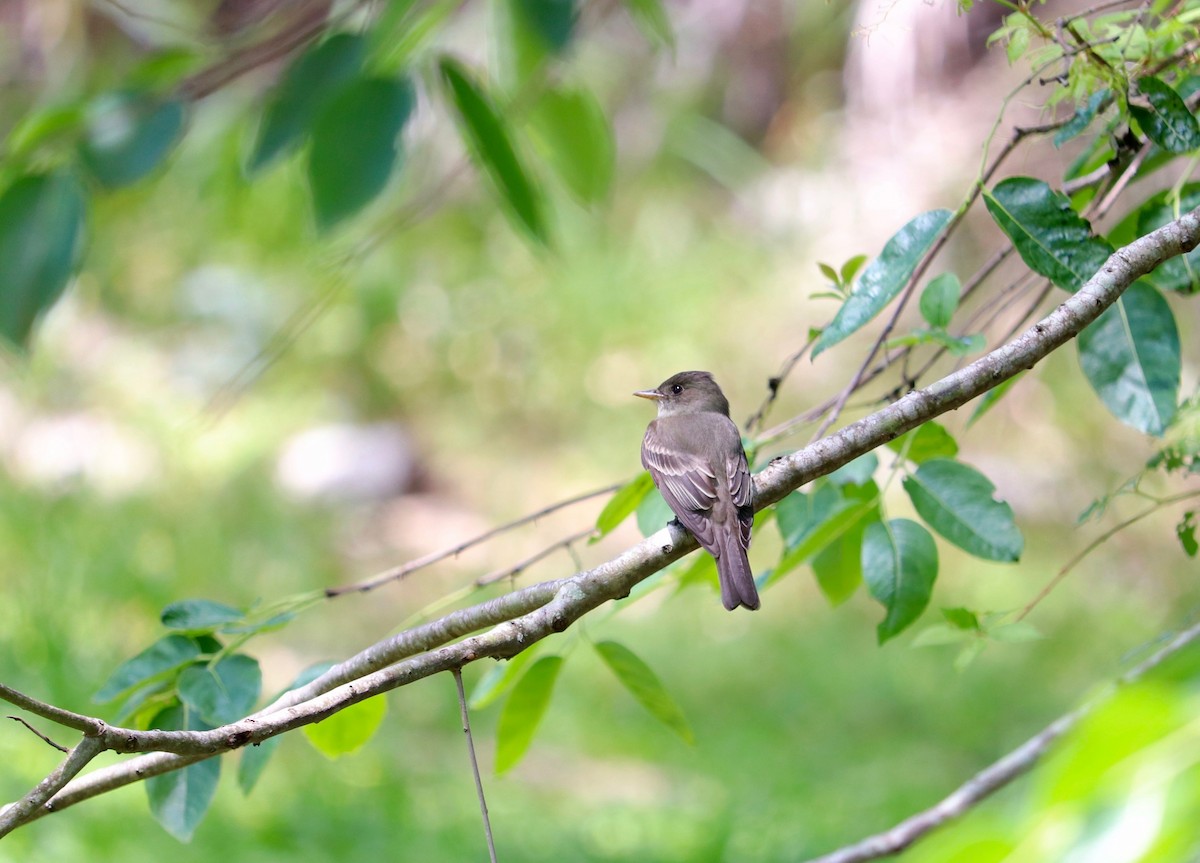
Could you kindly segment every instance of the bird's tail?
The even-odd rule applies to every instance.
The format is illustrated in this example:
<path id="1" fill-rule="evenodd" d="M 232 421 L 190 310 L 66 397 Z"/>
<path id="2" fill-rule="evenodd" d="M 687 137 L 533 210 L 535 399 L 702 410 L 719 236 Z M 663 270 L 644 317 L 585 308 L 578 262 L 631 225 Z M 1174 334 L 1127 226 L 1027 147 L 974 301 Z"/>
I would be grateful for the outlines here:
<path id="1" fill-rule="evenodd" d="M 732 532 L 726 536 L 721 553 L 716 559 L 722 600 L 726 609 L 732 610 L 741 605 L 750 610 L 757 610 L 761 605 L 746 550 L 742 546 L 736 532 Z"/>

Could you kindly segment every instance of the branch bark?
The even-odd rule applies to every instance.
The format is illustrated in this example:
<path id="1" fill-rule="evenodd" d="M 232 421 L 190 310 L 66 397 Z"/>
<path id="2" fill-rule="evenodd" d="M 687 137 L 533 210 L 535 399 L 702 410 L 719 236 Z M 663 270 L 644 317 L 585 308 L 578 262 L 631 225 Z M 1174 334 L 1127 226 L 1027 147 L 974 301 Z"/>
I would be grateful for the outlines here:
<path id="1" fill-rule="evenodd" d="M 102 747 L 122 752 L 152 752 L 71 780 L 48 800 L 38 802 L 38 789 L 0 813 L 0 834 L 47 814 L 109 791 L 313 723 L 359 701 L 485 657 L 508 658 L 546 637 L 562 631 L 596 607 L 624 596 L 639 582 L 699 547 L 683 528 L 670 525 L 609 561 L 565 579 L 541 583 L 453 613 L 374 645 L 337 666 L 306 687 L 291 692 L 252 716 L 212 731 L 141 731 L 89 725 L 88 736 L 102 740 Z M 1118 299 L 1125 288 L 1166 260 L 1191 250 L 1200 244 L 1200 208 L 1116 251 L 1097 274 L 1053 312 L 1012 341 L 925 388 L 911 392 L 893 404 L 791 454 L 778 458 L 755 477 L 755 509 L 771 506 L 792 491 L 937 416 L 961 406 L 1036 363 L 1074 337 Z M 490 630 L 450 644 L 455 639 L 491 626 Z M 11 690 L 0 689 L 0 697 L 8 701 Z"/>

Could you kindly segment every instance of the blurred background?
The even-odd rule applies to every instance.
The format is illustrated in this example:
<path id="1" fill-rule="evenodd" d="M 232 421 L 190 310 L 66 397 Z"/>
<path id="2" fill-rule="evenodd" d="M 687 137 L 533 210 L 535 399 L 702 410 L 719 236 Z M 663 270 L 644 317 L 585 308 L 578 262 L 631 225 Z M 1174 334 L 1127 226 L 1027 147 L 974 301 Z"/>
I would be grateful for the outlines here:
<path id="1" fill-rule="evenodd" d="M 0 680 L 80 713 L 104 713 L 89 700 L 115 667 L 161 635 L 158 611 L 170 601 L 199 596 L 241 607 L 355 582 L 556 501 L 634 477 L 649 406 L 629 396 L 684 368 L 713 370 L 742 423 L 766 396 L 768 379 L 836 309 L 816 264 L 876 252 L 917 211 L 957 207 L 978 174 L 1004 97 L 1027 75 L 985 44 L 1004 10 L 988 2 L 961 16 L 954 2 L 827 3 L 692 0 L 667 5 L 675 46 L 655 47 L 618 3 L 586 4 L 562 74 L 587 83 L 613 124 L 613 182 L 604 202 L 586 207 L 549 182 L 556 248 L 540 249 L 516 231 L 470 164 L 417 52 L 419 105 L 406 133 L 405 166 L 367 211 L 332 232 L 317 232 L 298 156 L 247 176 L 260 103 L 287 63 L 266 62 L 191 104 L 186 136 L 166 164 L 143 182 L 92 197 L 84 268 L 38 330 L 31 349 L 0 364 Z M 864 592 L 831 610 L 804 569 L 766 591 L 760 613 L 727 614 L 709 589 L 660 590 L 616 613 L 598 612 L 545 649 L 566 655 L 565 673 L 527 759 L 502 778 L 484 774 L 501 860 L 799 860 L 881 829 L 937 799 L 1079 700 L 1196 608 L 1195 566 L 1173 540 L 1174 512 L 1119 534 L 1086 561 L 1030 617 L 1045 639 L 991 647 L 961 672 L 948 648 L 913 649 L 911 633 L 879 649 L 873 627 L 883 612 Z M 152 823 L 141 788 L 126 788 L 21 829 L 0 845 L 0 860 L 173 860 L 483 859 L 483 840 L 450 677 L 434 677 L 392 694 L 382 731 L 361 751 L 331 762 L 291 734 L 248 799 L 224 776 L 212 813 L 185 846 Z M 942 572 L 931 606 L 1005 611 L 1025 604 L 1104 526 L 1075 526 L 1080 511 L 1142 467 L 1154 443 L 1111 420 L 1085 383 L 1070 347 L 1025 377 L 979 426 L 947 416 L 964 460 L 987 473 L 1027 535 L 1020 565 L 983 564 L 941 543 Z M 8 0 L 0 5 L 0 134 L 36 107 L 83 99 L 120 83 L 167 48 L 203 58 L 253 40 L 279 4 L 150 0 Z M 441 598 L 593 522 L 604 498 L 556 513 L 373 594 L 329 600 L 250 646 L 273 693 L 314 662 L 344 658 L 426 613 Z M 585 647 L 605 638 L 625 642 L 658 672 L 696 731 L 690 748 L 647 715 Z M 502 3 L 452 3 L 426 52 L 449 51 L 503 80 Z M 836 394 L 859 364 L 873 331 L 795 369 L 769 418 L 777 423 Z M 56 764 L 57 755 L 15 724 L 0 728 L 0 800 L 17 798 Z M 548 556 L 515 583 L 561 577 L 608 558 L 639 538 L 632 520 L 602 542 Z M 976 212 L 939 263 L 967 274 L 992 252 L 1000 233 Z M 958 829 L 956 844 L 1026 817 L 1028 782 L 1004 792 Z M 1074 154 L 1043 147 L 1022 151 L 1005 170 L 1057 180 Z M 1007 108 L 991 151 L 1018 125 L 1042 119 L 1035 86 Z M 476 739 L 490 771 L 497 707 L 475 714 Z M 815 429 L 808 425 L 763 450 L 760 459 L 804 445 Z M 765 531 L 751 556 L 757 569 L 773 566 L 779 545 Z M 1184 344 L 1194 343 L 1195 306 L 1176 305 Z M 1184 394 L 1196 389 L 1195 353 L 1185 356 Z"/>

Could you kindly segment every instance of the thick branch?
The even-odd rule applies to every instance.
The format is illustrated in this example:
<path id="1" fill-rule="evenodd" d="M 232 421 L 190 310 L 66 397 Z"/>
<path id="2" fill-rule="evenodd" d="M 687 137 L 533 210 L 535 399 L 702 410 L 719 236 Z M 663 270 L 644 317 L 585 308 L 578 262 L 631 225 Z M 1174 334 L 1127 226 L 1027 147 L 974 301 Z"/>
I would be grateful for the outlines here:
<path id="1" fill-rule="evenodd" d="M 506 658 L 559 631 L 605 602 L 624 597 L 639 582 L 698 547 L 683 529 L 670 525 L 610 561 L 566 579 L 535 585 L 448 615 L 373 646 L 335 668 L 309 686 L 293 692 L 253 716 L 221 728 L 200 732 L 131 732 L 111 728 L 104 742 L 118 751 L 172 750 L 136 758 L 76 779 L 42 807 L 29 813 L 27 821 L 96 795 L 319 720 L 367 698 L 485 657 Z M 1163 261 L 1193 249 L 1200 243 L 1200 208 L 1117 251 L 1088 283 L 1056 310 L 1013 341 L 927 387 L 788 456 L 777 459 L 756 476 L 755 508 L 770 506 L 800 486 L 839 467 L 935 417 L 960 406 L 1034 364 L 1071 339 L 1117 300 L 1124 289 Z M 448 641 L 487 626 L 493 629 L 447 646 Z"/>

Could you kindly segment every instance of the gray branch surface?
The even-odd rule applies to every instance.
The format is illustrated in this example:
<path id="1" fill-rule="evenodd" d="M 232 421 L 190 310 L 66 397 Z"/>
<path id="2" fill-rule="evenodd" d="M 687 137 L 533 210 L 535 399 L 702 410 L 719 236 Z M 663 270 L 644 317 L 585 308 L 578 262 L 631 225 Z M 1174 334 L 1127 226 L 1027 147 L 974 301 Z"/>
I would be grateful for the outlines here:
<path id="1" fill-rule="evenodd" d="M 564 579 L 540 583 L 450 614 L 370 646 L 303 688 L 289 693 L 258 713 L 226 726 L 206 731 L 142 731 L 108 726 L 100 720 L 68 713 L 2 687 L 0 698 L 83 732 L 84 737 L 61 766 L 21 800 L 0 810 L 0 837 L 23 824 L 95 796 L 321 720 L 359 701 L 486 657 L 508 658 L 568 626 L 600 605 L 626 596 L 636 584 L 699 546 L 684 529 L 670 525 L 606 563 Z M 963 368 L 794 453 L 775 460 L 755 477 L 755 506 L 758 510 L 777 502 L 792 491 L 933 418 L 961 406 L 1036 363 L 1074 337 L 1117 300 L 1128 286 L 1166 260 L 1194 249 L 1200 242 L 1199 208 L 1115 252 L 1097 274 L 1053 312 L 1015 339 Z M 81 776 L 76 775 L 96 752 L 149 753 Z"/>

